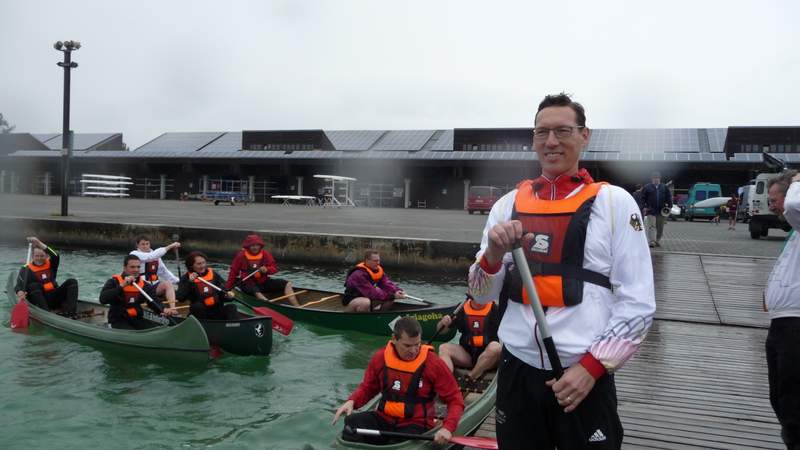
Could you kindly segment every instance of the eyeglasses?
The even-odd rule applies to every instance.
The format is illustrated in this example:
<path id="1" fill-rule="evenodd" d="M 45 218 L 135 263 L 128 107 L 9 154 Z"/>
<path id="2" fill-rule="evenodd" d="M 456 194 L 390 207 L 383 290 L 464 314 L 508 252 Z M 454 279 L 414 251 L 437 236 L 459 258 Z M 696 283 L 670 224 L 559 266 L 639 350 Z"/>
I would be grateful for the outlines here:
<path id="1" fill-rule="evenodd" d="M 538 127 L 533 129 L 534 140 L 539 141 L 545 141 L 549 136 L 551 131 L 554 133 L 557 139 L 564 139 L 568 138 L 573 135 L 574 131 L 585 128 L 585 126 L 561 126 L 554 128 L 548 128 Z"/>

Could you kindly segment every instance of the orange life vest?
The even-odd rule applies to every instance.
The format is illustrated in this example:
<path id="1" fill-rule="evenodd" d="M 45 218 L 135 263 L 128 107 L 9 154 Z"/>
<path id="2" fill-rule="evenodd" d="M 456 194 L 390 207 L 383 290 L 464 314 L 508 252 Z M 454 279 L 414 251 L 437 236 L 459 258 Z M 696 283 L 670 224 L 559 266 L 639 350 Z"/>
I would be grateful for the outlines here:
<path id="1" fill-rule="evenodd" d="M 252 255 L 248 249 L 243 250 L 245 257 L 247 260 L 247 272 L 241 274 L 242 279 L 262 266 L 261 262 L 264 256 L 264 250 L 259 251 L 256 255 Z M 259 271 L 253 275 L 257 282 L 260 281 L 263 276 L 261 272 Z"/>
<path id="2" fill-rule="evenodd" d="M 366 271 L 370 276 L 374 284 L 375 283 L 379 282 L 384 275 L 384 270 L 380 264 L 377 271 L 372 271 L 363 261 L 355 266 L 355 268 L 361 269 Z"/>
<path id="3" fill-rule="evenodd" d="M 159 280 L 158 274 L 159 260 L 158 259 L 150 261 L 144 263 L 145 267 L 145 271 L 144 273 L 146 281 L 154 282 Z"/>
<path id="4" fill-rule="evenodd" d="M 537 197 L 534 191 L 532 179 L 519 184 L 511 219 L 521 220 L 524 233 L 534 234 L 530 244 L 523 249 L 530 267 L 537 293 L 543 306 L 574 306 L 582 302 L 584 281 L 611 289 L 610 279 L 606 276 L 583 268 L 585 240 L 592 206 L 599 190 L 605 183 L 593 183 L 584 185 L 580 191 L 571 197 L 559 200 L 544 200 Z M 512 272 L 509 300 L 529 305 L 530 301 L 516 270 Z"/>
<path id="5" fill-rule="evenodd" d="M 125 281 L 121 275 L 114 275 L 113 277 L 123 289 L 123 294 L 126 307 L 125 311 L 129 318 L 134 318 L 139 315 L 138 298 L 140 294 L 139 290 L 134 285 L 124 285 Z M 144 288 L 144 281 L 140 276 L 136 283 L 140 288 Z"/>
<path id="6" fill-rule="evenodd" d="M 492 309 L 493 302 L 486 303 L 482 308 L 478 309 L 472 307 L 472 301 L 467 301 L 464 306 L 465 319 L 466 323 L 465 332 L 469 336 L 465 336 L 467 341 L 474 350 L 482 351 L 483 347 L 487 345 L 489 341 L 488 330 L 488 317 Z"/>
<path id="7" fill-rule="evenodd" d="M 41 283 L 45 293 L 50 292 L 56 289 L 55 282 L 52 271 L 50 258 L 47 258 L 44 264 L 38 266 L 33 264 L 32 262 L 27 264 L 27 266 L 33 273 L 36 280 Z"/>
<path id="8" fill-rule="evenodd" d="M 211 268 L 208 268 L 205 276 L 198 275 L 194 282 L 199 296 L 206 307 L 210 308 L 216 305 L 217 303 L 215 292 L 212 288 L 202 281 L 198 280 L 201 278 L 211 283 L 213 283 L 214 276 Z"/>
<path id="9" fill-rule="evenodd" d="M 414 360 L 406 361 L 399 358 L 393 345 L 390 341 L 386 346 L 384 352 L 384 362 L 382 395 L 377 409 L 391 417 L 400 419 L 404 418 L 427 417 L 429 408 L 432 408 L 435 395 L 431 385 L 429 396 L 421 397 L 417 394 L 422 386 L 422 376 L 428 355 L 433 347 L 426 345 L 422 345 L 419 353 Z"/>

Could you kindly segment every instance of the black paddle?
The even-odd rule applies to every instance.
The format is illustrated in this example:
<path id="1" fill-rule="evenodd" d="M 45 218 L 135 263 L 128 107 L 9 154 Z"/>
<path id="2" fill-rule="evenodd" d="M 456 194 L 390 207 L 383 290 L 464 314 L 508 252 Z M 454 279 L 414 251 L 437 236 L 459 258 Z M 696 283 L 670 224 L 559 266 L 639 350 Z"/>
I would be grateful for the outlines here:
<path id="1" fill-rule="evenodd" d="M 466 299 L 460 303 L 449 315 L 452 321 L 458 313 L 463 307 L 464 305 L 470 299 Z M 432 337 L 428 340 L 427 345 L 431 345 L 431 344 L 439 335 L 443 330 L 450 327 L 439 327 L 436 331 Z"/>

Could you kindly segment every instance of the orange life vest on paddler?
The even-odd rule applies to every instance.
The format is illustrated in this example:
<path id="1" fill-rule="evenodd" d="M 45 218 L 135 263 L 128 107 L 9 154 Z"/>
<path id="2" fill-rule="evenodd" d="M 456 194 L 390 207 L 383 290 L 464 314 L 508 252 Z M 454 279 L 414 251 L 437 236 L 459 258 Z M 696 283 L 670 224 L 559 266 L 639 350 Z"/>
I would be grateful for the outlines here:
<path id="1" fill-rule="evenodd" d="M 154 282 L 159 280 L 158 274 L 159 260 L 158 259 L 150 261 L 144 263 L 145 269 L 144 274 L 146 281 Z"/>
<path id="2" fill-rule="evenodd" d="M 355 270 L 361 269 L 366 271 L 369 275 L 374 284 L 378 283 L 384 275 L 384 270 L 380 264 L 377 271 L 373 271 L 363 262 L 361 262 L 355 266 L 355 267 L 350 273 Z"/>
<path id="3" fill-rule="evenodd" d="M 247 272 L 241 274 L 241 278 L 245 277 L 262 266 L 261 262 L 264 256 L 264 250 L 259 251 L 256 255 L 252 255 L 247 249 L 243 249 L 244 255 L 247 261 Z M 259 271 L 252 276 L 254 277 L 258 283 L 263 277 L 263 274 Z"/>
<path id="4" fill-rule="evenodd" d="M 123 277 L 119 274 L 112 276 L 119 284 L 122 287 L 125 304 L 125 310 L 128 317 L 134 318 L 139 315 L 138 301 L 137 300 L 140 294 L 139 290 L 134 285 L 127 285 L 123 286 L 125 282 Z M 136 283 L 140 288 L 144 288 L 144 281 L 140 276 Z"/>
<path id="5" fill-rule="evenodd" d="M 430 395 L 422 398 L 417 394 L 422 385 L 422 376 L 428 355 L 432 348 L 428 345 L 422 345 L 419 353 L 414 360 L 406 361 L 399 358 L 391 342 L 386 345 L 384 352 L 383 387 L 378 410 L 391 417 L 402 419 L 407 419 L 417 417 L 428 417 L 428 408 L 432 405 L 435 395 L 431 385 Z"/>
<path id="6" fill-rule="evenodd" d="M 472 301 L 467 301 L 464 305 L 464 309 L 466 324 L 465 331 L 468 333 L 467 340 L 472 348 L 480 352 L 489 342 L 488 329 L 488 317 L 492 309 L 493 301 L 483 305 L 482 309 L 476 309 L 472 307 Z"/>
<path id="7" fill-rule="evenodd" d="M 27 264 L 27 266 L 33 273 L 36 280 L 41 283 L 45 293 L 50 292 L 56 289 L 55 282 L 51 266 L 51 262 L 48 257 L 43 265 L 38 266 L 33 264 L 33 262 Z"/>
<path id="8" fill-rule="evenodd" d="M 206 275 L 202 276 L 198 275 L 194 282 L 199 296 L 206 307 L 211 308 L 217 304 L 216 293 L 212 288 L 202 281 L 198 280 L 201 278 L 213 284 L 214 276 L 211 268 L 207 268 Z"/>
<path id="9" fill-rule="evenodd" d="M 533 239 L 523 249 L 530 267 L 537 293 L 543 306 L 574 306 L 582 302 L 584 281 L 611 289 L 610 279 L 606 276 L 583 268 L 585 240 L 592 206 L 599 190 L 605 183 L 593 183 L 584 185 L 580 191 L 570 197 L 559 200 L 543 200 L 536 196 L 532 180 L 527 180 L 519 185 L 515 200 L 512 218 L 521 221 L 524 233 L 533 233 Z M 512 273 L 509 300 L 527 304 L 531 303 L 515 269 Z"/>

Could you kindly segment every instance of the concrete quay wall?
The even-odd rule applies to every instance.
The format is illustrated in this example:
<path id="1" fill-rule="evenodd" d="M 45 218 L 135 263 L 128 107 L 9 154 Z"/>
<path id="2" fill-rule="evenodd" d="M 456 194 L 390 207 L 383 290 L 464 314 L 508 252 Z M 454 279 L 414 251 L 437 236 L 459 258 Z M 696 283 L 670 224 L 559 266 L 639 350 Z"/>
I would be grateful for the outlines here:
<path id="1" fill-rule="evenodd" d="M 315 264 L 353 264 L 362 258 L 364 249 L 373 248 L 380 252 L 383 264 L 388 267 L 401 267 L 432 271 L 465 271 L 474 260 L 474 256 L 479 247 L 478 243 L 444 241 L 433 239 L 418 239 L 313 233 L 302 233 L 266 230 L 249 230 L 99 222 L 80 222 L 71 220 L 0 217 L 0 242 L 21 242 L 25 236 L 34 235 L 46 243 L 61 246 L 127 251 L 133 248 L 133 241 L 137 235 L 146 234 L 156 247 L 171 242 L 176 234 L 183 245 L 181 254 L 185 255 L 192 250 L 200 250 L 211 256 L 224 258 L 231 257 L 239 248 L 244 237 L 251 232 L 258 232 L 267 244 L 267 249 L 280 261 L 293 261 Z"/>

